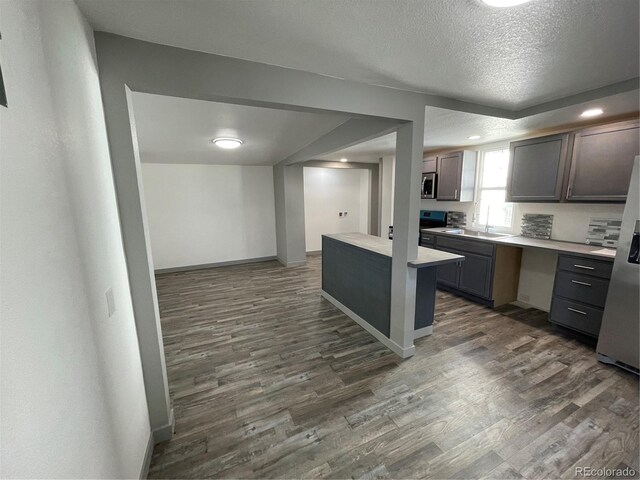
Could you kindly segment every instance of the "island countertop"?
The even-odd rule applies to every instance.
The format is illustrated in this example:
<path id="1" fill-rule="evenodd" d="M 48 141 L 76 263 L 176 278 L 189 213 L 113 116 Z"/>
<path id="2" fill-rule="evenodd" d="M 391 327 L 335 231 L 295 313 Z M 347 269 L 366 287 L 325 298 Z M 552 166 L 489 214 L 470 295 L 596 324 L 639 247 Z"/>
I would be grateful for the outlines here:
<path id="1" fill-rule="evenodd" d="M 355 232 L 353 233 L 329 234 L 324 236 L 336 240 L 388 257 L 392 257 L 392 240 L 385 239 L 380 237 Z M 464 261 L 464 256 L 427 248 L 423 247 L 418 247 L 418 254 L 416 260 L 408 262 L 408 266 L 414 268 L 431 267 L 444 264 Z"/>

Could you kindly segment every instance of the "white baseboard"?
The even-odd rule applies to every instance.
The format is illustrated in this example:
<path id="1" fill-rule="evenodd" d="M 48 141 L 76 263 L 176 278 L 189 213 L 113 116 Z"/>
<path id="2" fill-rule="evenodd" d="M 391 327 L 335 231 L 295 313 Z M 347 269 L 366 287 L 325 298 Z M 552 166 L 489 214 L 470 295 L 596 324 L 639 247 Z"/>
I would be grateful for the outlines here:
<path id="1" fill-rule="evenodd" d="M 433 326 L 431 325 L 432 326 L 422 327 L 424 328 L 414 330 L 414 339 L 416 339 L 431 335 L 432 335 L 433 330 Z"/>
<path id="2" fill-rule="evenodd" d="M 286 262 L 279 257 L 275 258 L 285 267 L 290 268 L 290 267 L 294 267 L 306 265 L 306 260 L 299 261 L 295 262 Z"/>
<path id="3" fill-rule="evenodd" d="M 171 407 L 170 414 L 169 423 L 157 428 L 152 431 L 154 445 L 172 438 L 175 428 L 175 424 L 174 411 Z"/>
<path id="4" fill-rule="evenodd" d="M 276 260 L 277 256 L 268 256 L 266 257 L 260 257 L 236 260 L 212 263 L 192 265 L 157 269 L 153 272 L 156 274 L 172 273 L 190 271 L 229 266 L 241 265 L 245 264 L 265 262 L 269 261 Z"/>
<path id="5" fill-rule="evenodd" d="M 154 443 L 153 438 L 154 440 L 153 432 L 150 432 L 141 469 L 139 477 L 140 479 L 144 479 L 148 478 L 149 470 L 153 452 Z"/>
<path id="6" fill-rule="evenodd" d="M 402 358 L 407 358 L 413 356 L 415 353 L 415 346 L 411 345 L 410 347 L 404 348 L 383 334 L 350 309 L 323 290 L 321 290 L 321 295 L 327 300 L 348 316 L 369 333 L 395 353 Z"/>

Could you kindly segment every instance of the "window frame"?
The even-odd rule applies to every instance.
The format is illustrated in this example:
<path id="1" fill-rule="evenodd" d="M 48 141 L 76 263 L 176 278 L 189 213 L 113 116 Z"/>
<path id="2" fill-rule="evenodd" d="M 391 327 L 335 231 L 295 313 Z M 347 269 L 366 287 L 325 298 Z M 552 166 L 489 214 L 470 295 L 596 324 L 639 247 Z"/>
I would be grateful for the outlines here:
<path id="1" fill-rule="evenodd" d="M 482 213 L 479 212 L 480 196 L 481 191 L 485 190 L 490 191 L 490 190 L 497 191 L 504 190 L 506 195 L 508 177 L 505 181 L 505 187 L 482 187 L 482 175 L 484 167 L 485 158 L 485 154 L 497 151 L 509 151 L 509 143 L 500 143 L 492 144 L 483 146 L 478 152 L 478 167 L 476 170 L 476 180 L 474 190 L 474 201 L 472 223 L 473 227 L 477 229 L 479 228 L 484 229 L 486 224 L 478 222 Z M 509 226 L 500 226 L 490 225 L 493 231 L 500 233 L 513 233 L 514 228 L 515 206 L 513 202 L 504 202 L 511 206 L 511 221 Z"/>

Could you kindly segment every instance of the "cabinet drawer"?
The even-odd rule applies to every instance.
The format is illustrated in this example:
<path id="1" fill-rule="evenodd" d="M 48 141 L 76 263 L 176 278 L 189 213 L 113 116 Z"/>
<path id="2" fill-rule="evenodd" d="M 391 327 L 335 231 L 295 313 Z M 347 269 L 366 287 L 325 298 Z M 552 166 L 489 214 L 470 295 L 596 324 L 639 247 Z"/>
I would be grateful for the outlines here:
<path id="1" fill-rule="evenodd" d="M 552 300 L 550 315 L 550 321 L 597 337 L 599 333 L 603 313 L 602 309 L 592 307 L 579 303 L 556 297 Z"/>
<path id="2" fill-rule="evenodd" d="M 613 266 L 613 262 L 599 260 L 582 257 L 560 255 L 558 259 L 558 269 L 581 274 L 586 274 L 606 278 L 610 278 Z"/>
<path id="3" fill-rule="evenodd" d="M 556 274 L 555 288 L 554 293 L 567 299 L 577 301 L 598 307 L 604 307 L 606 299 L 609 284 L 609 280 L 559 270 Z"/>
<path id="4" fill-rule="evenodd" d="M 450 248 L 478 254 L 480 255 L 493 256 L 495 248 L 493 244 L 486 243 L 481 241 L 470 240 L 458 238 L 454 238 L 442 236 L 438 236 L 436 242 L 438 247 Z"/>
<path id="5" fill-rule="evenodd" d="M 420 244 L 421 246 L 432 247 L 435 245 L 435 239 L 434 235 L 431 234 L 421 233 L 420 240 Z"/>

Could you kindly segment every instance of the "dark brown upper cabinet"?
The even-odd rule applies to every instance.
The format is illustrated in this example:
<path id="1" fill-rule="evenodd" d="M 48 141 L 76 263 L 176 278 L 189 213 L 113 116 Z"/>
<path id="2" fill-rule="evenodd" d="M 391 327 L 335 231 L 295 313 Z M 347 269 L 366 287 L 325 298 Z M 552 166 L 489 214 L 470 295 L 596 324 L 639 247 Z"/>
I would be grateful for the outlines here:
<path id="1" fill-rule="evenodd" d="M 566 197 L 566 201 L 579 202 L 625 202 L 635 156 L 640 155 L 640 129 L 638 120 L 633 120 L 588 128 L 578 131 L 575 135 Z"/>
<path id="2" fill-rule="evenodd" d="M 510 158 L 507 185 L 506 200 L 512 202 L 557 202 L 561 200 L 562 195 L 564 172 L 566 167 L 571 133 L 534 138 L 510 143 Z"/>
<path id="3" fill-rule="evenodd" d="M 423 167 L 422 172 L 425 173 L 435 173 L 437 170 L 437 157 L 435 156 L 432 156 L 428 157 L 424 157 L 423 160 Z"/>
<path id="4" fill-rule="evenodd" d="M 473 151 L 457 151 L 437 156 L 437 170 L 438 174 L 437 179 L 437 200 L 461 201 L 465 202 L 469 201 L 473 201 L 475 184 L 477 152 Z"/>

